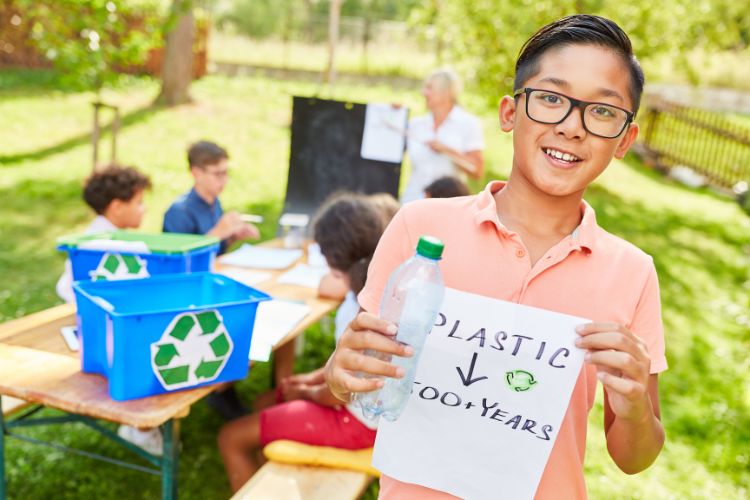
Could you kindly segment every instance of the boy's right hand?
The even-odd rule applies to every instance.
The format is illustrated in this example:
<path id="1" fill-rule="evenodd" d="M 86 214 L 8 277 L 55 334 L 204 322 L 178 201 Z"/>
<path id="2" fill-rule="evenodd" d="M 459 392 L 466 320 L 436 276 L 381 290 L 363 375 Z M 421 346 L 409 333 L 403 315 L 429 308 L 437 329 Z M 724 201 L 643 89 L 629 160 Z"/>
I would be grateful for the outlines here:
<path id="1" fill-rule="evenodd" d="M 240 214 L 235 211 L 225 213 L 211 230 L 208 234 L 215 236 L 222 240 L 230 239 L 234 240 L 260 237 L 256 227 L 246 223 L 242 219 Z"/>
<path id="2" fill-rule="evenodd" d="M 365 312 L 360 312 L 347 328 L 339 340 L 335 350 L 325 366 L 325 380 L 332 394 L 342 401 L 350 402 L 352 393 L 375 391 L 384 385 L 382 378 L 359 378 L 356 373 L 361 372 L 369 375 L 402 378 L 404 374 L 403 368 L 367 355 L 363 351 L 369 349 L 396 356 L 409 357 L 413 355 L 413 348 L 399 343 L 394 340 L 397 330 L 395 325 L 372 314 Z"/>

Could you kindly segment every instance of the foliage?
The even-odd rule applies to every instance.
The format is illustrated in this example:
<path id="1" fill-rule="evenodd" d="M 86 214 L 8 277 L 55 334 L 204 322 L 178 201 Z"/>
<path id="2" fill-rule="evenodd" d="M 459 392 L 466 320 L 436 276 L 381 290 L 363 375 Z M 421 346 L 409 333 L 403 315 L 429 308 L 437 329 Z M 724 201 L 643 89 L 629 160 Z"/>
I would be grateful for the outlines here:
<path id="1" fill-rule="evenodd" d="M 71 88 L 94 90 L 98 91 L 104 86 L 113 84 L 120 78 L 119 71 L 142 63 L 150 49 L 160 42 L 161 30 L 160 0 L 137 0 L 133 1 L 115 0 L 15 0 L 23 13 L 32 23 L 32 43 L 61 71 L 61 82 Z"/>
<path id="2" fill-rule="evenodd" d="M 603 0 L 505 0 L 501 3 L 496 0 L 436 0 L 423 4 L 415 10 L 413 21 L 422 26 L 425 21 L 434 23 L 469 76 L 475 78 L 481 92 L 494 104 L 499 96 L 512 90 L 515 61 L 523 42 L 541 26 L 561 17 L 577 13 L 597 14 L 613 19 L 631 36 L 636 55 L 643 60 L 666 54 L 678 60 L 684 67 L 689 68 L 684 54 L 696 45 L 708 50 L 740 49 L 748 45 L 750 32 L 750 11 L 739 2 L 728 0 L 664 0 L 656 4 L 646 2 Z"/>

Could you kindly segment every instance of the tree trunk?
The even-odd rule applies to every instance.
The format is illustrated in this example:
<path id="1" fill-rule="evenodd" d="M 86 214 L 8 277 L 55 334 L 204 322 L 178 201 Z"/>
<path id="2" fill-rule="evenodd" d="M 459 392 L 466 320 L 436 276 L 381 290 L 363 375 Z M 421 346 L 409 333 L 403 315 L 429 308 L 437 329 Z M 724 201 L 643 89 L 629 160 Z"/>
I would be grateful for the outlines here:
<path id="1" fill-rule="evenodd" d="M 176 18 L 175 23 L 167 34 L 161 70 L 161 90 L 156 102 L 170 106 L 182 104 L 192 100 L 189 94 L 189 87 L 193 77 L 193 56 L 194 22 L 191 0 L 174 0 L 172 6 L 173 14 Z"/>
<path id="2" fill-rule="evenodd" d="M 335 52 L 338 42 L 340 14 L 343 0 L 330 0 L 329 23 L 329 53 L 328 62 L 325 75 L 325 82 L 328 83 L 329 87 L 332 87 L 335 79 Z"/>

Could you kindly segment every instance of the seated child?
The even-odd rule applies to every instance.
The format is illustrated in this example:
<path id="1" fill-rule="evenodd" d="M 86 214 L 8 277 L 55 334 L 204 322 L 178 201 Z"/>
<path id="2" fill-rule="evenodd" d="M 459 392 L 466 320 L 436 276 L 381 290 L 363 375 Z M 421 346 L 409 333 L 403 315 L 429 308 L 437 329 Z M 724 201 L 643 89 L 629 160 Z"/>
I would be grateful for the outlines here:
<path id="1" fill-rule="evenodd" d="M 230 422 L 221 429 L 218 442 L 232 489 L 236 491 L 257 471 L 259 464 L 253 455 L 267 444 L 276 440 L 287 439 L 313 445 L 353 449 L 369 448 L 374 445 L 375 424 L 365 419 L 353 405 L 343 405 L 333 397 L 325 385 L 322 368 L 310 373 L 291 377 L 281 384 L 282 397 L 287 401 Z M 314 223 L 314 237 L 334 276 L 348 284 L 349 289 L 346 300 L 337 313 L 337 337 L 359 310 L 355 295 L 364 285 L 368 266 L 374 250 L 394 210 L 387 211 L 369 197 L 351 194 L 335 195 L 323 205 Z"/>
<path id="2" fill-rule="evenodd" d="M 194 185 L 192 189 L 178 198 L 165 213 L 163 223 L 163 231 L 194 234 L 206 234 L 218 237 L 221 241 L 220 253 L 224 253 L 229 245 L 236 241 L 249 238 L 258 239 L 259 230 L 253 225 L 243 221 L 240 214 L 235 211 L 224 213 L 219 198 L 227 183 L 229 174 L 228 155 L 225 149 L 212 142 L 206 141 L 199 141 L 188 148 L 188 160 L 190 171 L 194 179 Z"/>
<path id="3" fill-rule="evenodd" d="M 231 243 L 248 238 L 257 239 L 260 235 L 258 229 L 253 225 L 243 221 L 240 214 L 235 211 L 224 213 L 219 197 L 226 185 L 229 177 L 228 154 L 226 150 L 213 142 L 199 141 L 190 146 L 187 153 L 189 168 L 194 180 L 192 189 L 178 198 L 165 213 L 163 221 L 163 232 L 170 232 L 196 234 L 205 234 L 217 237 L 221 240 L 219 254 L 223 254 Z M 206 398 L 206 402 L 228 421 L 245 414 L 247 410 L 240 400 L 232 384 L 223 384 Z"/>
<path id="4" fill-rule="evenodd" d="M 89 233 L 120 229 L 135 229 L 140 226 L 145 212 L 143 197 L 144 191 L 152 186 L 149 178 L 134 168 L 113 164 L 94 172 L 85 182 L 83 192 L 84 201 L 98 214 L 85 231 Z M 132 426 L 120 425 L 117 435 L 155 455 L 162 455 L 162 436 L 158 428 L 140 430 Z M 70 260 L 66 260 L 64 271 L 57 283 L 56 290 L 59 296 L 68 303 L 72 303 L 75 299 L 72 287 L 73 276 Z"/>
<path id="5" fill-rule="evenodd" d="M 471 194 L 469 188 L 461 179 L 451 176 L 444 176 L 434 181 L 425 188 L 425 198 L 449 198 L 463 196 L 467 196 Z"/>
<path id="6" fill-rule="evenodd" d="M 143 202 L 143 192 L 152 186 L 149 178 L 134 168 L 112 164 L 102 169 L 96 171 L 85 181 L 83 193 L 84 200 L 94 211 L 97 215 L 84 232 L 89 233 L 120 229 L 134 229 L 140 226 L 145 210 L 145 206 Z M 72 270 L 70 260 L 66 260 L 64 272 L 59 279 L 56 286 L 56 292 L 64 300 L 69 303 L 74 302 L 74 294 L 72 288 Z"/>

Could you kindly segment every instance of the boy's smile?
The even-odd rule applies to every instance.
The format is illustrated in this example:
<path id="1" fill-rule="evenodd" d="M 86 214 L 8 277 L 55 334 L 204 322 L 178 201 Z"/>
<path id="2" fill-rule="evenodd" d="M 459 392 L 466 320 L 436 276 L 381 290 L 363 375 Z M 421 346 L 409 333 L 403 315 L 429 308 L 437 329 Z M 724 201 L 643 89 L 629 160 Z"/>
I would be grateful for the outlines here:
<path id="1" fill-rule="evenodd" d="M 584 126 L 582 110 L 574 107 L 560 124 L 540 123 L 529 118 L 526 112 L 526 100 L 530 95 L 521 93 L 515 98 L 506 95 L 501 102 L 500 109 L 501 126 L 504 131 L 513 131 L 514 151 L 513 169 L 511 176 L 534 190 L 550 196 L 582 196 L 585 189 L 608 165 L 613 157 L 622 158 L 637 136 L 638 126 L 630 123 L 621 134 L 611 139 L 600 137 L 588 132 Z M 629 92 L 630 75 L 626 63 L 610 49 L 594 45 L 577 44 L 550 50 L 540 58 L 538 72 L 524 83 L 524 87 L 541 89 L 586 101 L 591 101 L 630 110 L 634 109 Z"/>

